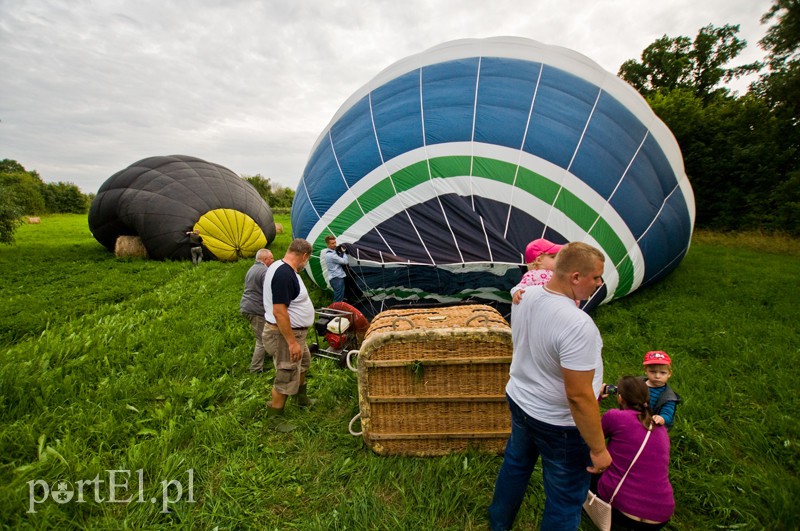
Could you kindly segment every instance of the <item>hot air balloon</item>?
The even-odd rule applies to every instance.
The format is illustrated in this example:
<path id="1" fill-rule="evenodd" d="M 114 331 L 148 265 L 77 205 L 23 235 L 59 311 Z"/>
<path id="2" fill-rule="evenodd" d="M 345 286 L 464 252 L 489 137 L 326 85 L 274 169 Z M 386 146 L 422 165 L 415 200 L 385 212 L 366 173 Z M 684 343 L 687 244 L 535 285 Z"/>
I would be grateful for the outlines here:
<path id="1" fill-rule="evenodd" d="M 602 250 L 606 257 L 605 286 L 590 302 L 595 305 L 617 299 L 664 277 L 679 264 L 689 247 L 695 217 L 694 196 L 684 170 L 681 152 L 672 134 L 631 86 L 575 51 L 520 38 L 488 38 L 448 42 L 390 65 L 343 103 L 315 143 L 297 189 L 292 212 L 293 232 L 323 250 L 325 236 L 333 234 L 348 248 L 351 274 L 373 308 L 411 301 L 453 302 L 469 298 L 497 305 L 510 302 L 509 290 L 522 276 L 526 244 L 542 236 L 555 243 L 584 241 Z M 308 265 L 312 280 L 325 287 L 324 269 L 315 257 Z"/>
<path id="2" fill-rule="evenodd" d="M 204 254 L 225 261 L 235 260 L 240 257 L 251 256 L 274 240 L 276 231 L 272 211 L 253 186 L 225 167 L 196 158 L 181 155 L 149 157 L 133 164 L 110 177 L 100 188 L 89 209 L 89 227 L 96 240 L 113 252 L 118 236 L 139 236 L 152 259 L 190 259 L 190 247 L 186 232 L 198 229 L 203 238 Z"/>

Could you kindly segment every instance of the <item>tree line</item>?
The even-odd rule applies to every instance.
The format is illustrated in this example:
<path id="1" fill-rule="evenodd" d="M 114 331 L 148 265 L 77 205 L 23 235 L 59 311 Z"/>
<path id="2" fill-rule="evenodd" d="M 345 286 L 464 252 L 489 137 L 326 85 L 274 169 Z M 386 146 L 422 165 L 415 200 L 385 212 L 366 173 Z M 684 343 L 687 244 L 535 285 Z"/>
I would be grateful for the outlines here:
<path id="1" fill-rule="evenodd" d="M 776 0 L 760 22 L 770 25 L 759 45 L 767 53 L 763 61 L 729 67 L 747 45 L 746 41 L 738 38 L 739 26 L 727 24 L 721 27 L 710 25 L 701 28 L 695 38 L 663 36 L 644 49 L 639 60 L 627 60 L 617 74 L 639 91 L 674 134 L 682 151 L 686 171 L 695 193 L 698 227 L 729 231 L 742 230 L 777 231 L 799 236 L 800 230 L 800 0 Z M 86 212 L 93 196 L 84 194 L 72 183 L 44 183 L 36 171 L 28 171 L 15 161 L 6 159 L 0 162 L 0 243 L 10 243 L 22 216 L 58 212 Z M 253 185 L 276 214 L 289 213 L 295 193 L 292 189 L 273 185 L 269 178 L 258 175 L 242 177 Z M 748 74 L 758 74 L 744 95 L 733 94 L 724 84 Z"/>
<path id="2" fill-rule="evenodd" d="M 294 199 L 295 191 L 290 188 L 276 185 L 272 183 L 270 179 L 264 177 L 259 174 L 252 176 L 244 175 L 241 177 L 252 185 L 271 208 L 274 214 L 289 214 Z"/>
<path id="3" fill-rule="evenodd" d="M 24 216 L 36 216 L 44 214 L 67 213 L 87 213 L 95 194 L 83 194 L 77 185 L 67 182 L 45 183 L 36 170 L 28 171 L 16 160 L 4 159 L 0 162 L 0 243 L 13 244 L 16 229 L 23 223 Z M 288 214 L 295 194 L 292 189 L 275 185 L 268 179 L 258 174 L 254 176 L 241 176 L 254 187 L 276 214 Z"/>
<path id="4" fill-rule="evenodd" d="M 16 161 L 4 158 L 0 163 L 0 243 L 13 243 L 15 230 L 23 222 L 21 217 L 52 213 L 86 213 L 94 195 L 84 195 L 75 184 L 65 182 L 45 183 L 36 171 L 29 171 Z"/>
<path id="5" fill-rule="evenodd" d="M 749 230 L 778 231 L 800 236 L 800 71 L 800 0 L 776 0 L 761 20 L 761 24 L 771 24 L 759 45 L 767 53 L 764 61 L 727 68 L 748 44 L 737 37 L 739 25 L 709 26 L 701 28 L 695 38 L 663 36 L 644 49 L 640 60 L 627 60 L 617 74 L 639 91 L 674 134 L 682 151 L 686 172 L 694 190 L 697 207 L 696 226 L 720 230 Z M 759 74 L 744 95 L 733 94 L 722 84 L 748 74 Z"/>

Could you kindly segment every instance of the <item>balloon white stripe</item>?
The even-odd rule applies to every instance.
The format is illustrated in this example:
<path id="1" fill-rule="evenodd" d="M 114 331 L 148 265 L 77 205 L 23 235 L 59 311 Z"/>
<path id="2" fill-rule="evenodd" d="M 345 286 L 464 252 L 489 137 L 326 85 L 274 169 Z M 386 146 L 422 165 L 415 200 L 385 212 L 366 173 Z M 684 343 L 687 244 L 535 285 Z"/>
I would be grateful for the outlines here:
<path id="1" fill-rule="evenodd" d="M 677 184 L 664 199 L 658 211 L 651 221 L 647 228 L 643 232 L 637 240 L 637 243 L 642 240 L 645 236 L 650 230 L 658 219 L 663 211 L 663 210 L 669 199 L 679 188 Z"/>
<path id="2" fill-rule="evenodd" d="M 300 183 L 303 187 L 307 199 L 309 204 L 316 215 L 318 222 L 322 219 L 322 217 L 317 210 L 311 198 L 307 187 L 305 183 L 305 179 L 301 179 L 301 183 Z"/>
<path id="3" fill-rule="evenodd" d="M 368 104 L 372 129 L 376 145 L 381 162 L 381 168 L 385 167 L 384 156 L 380 144 L 375 124 L 372 100 L 372 94 L 371 91 L 368 95 Z M 376 232 L 393 255 L 394 251 L 379 229 L 377 224 L 373 224 L 375 225 Z M 390 183 L 394 192 L 397 192 L 392 176 L 387 172 Z M 371 211 L 368 215 L 372 216 Z"/>
<path id="4" fill-rule="evenodd" d="M 331 151 L 340 176 L 344 185 L 348 192 L 353 196 L 353 200 L 357 206 L 363 217 L 369 220 L 369 216 L 367 216 L 359 200 L 359 195 L 353 194 L 351 188 L 346 179 L 343 171 L 341 167 L 337 152 L 336 147 L 333 141 L 332 134 L 329 134 Z M 339 237 L 336 233 L 328 227 L 329 232 L 334 236 Z M 379 235 L 388 248 L 388 243 L 383 238 L 379 233 Z M 373 228 L 377 228 L 374 225 L 373 223 Z"/>

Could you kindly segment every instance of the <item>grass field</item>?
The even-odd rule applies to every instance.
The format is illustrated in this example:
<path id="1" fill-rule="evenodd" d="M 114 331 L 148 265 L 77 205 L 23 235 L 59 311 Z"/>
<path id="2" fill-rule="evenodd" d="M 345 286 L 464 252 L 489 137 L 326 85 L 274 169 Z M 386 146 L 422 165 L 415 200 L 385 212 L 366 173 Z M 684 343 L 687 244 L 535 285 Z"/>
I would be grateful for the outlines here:
<path id="1" fill-rule="evenodd" d="M 243 278 L 251 262 L 225 263 L 154 262 L 116 259 L 91 238 L 84 215 L 43 217 L 41 224 L 20 227 L 16 246 L 0 246 L 0 527 L 18 529 L 129 529 L 170 527 L 192 529 L 388 529 L 487 529 L 485 515 L 502 457 L 470 453 L 438 458 L 377 457 L 347 431 L 347 423 L 358 410 L 356 375 L 314 357 L 308 387 L 318 403 L 308 411 L 289 405 L 286 416 L 300 427 L 289 433 L 275 433 L 263 417 L 271 373 L 248 374 L 252 340 L 248 323 L 237 313 Z M 606 381 L 641 372 L 641 357 L 647 350 L 664 349 L 674 357 L 673 386 L 684 398 L 672 432 L 671 476 L 678 506 L 669 529 L 796 529 L 800 520 L 800 429 L 797 385 L 800 365 L 799 301 L 800 241 L 771 236 L 697 233 L 685 262 L 666 280 L 593 312 L 603 337 Z M 537 468 L 515 528 L 537 530 L 543 503 L 541 476 Z M 290 240 L 288 215 L 277 217 L 286 230 L 271 247 L 280 258 Z"/>

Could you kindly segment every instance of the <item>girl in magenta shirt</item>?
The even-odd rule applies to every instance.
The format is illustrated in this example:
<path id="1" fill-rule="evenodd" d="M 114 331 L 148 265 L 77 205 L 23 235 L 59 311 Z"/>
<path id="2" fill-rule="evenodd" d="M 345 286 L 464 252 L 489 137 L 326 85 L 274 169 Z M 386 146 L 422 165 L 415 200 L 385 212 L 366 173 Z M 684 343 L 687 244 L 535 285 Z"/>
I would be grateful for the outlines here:
<path id="1" fill-rule="evenodd" d="M 659 529 L 665 526 L 673 514 L 675 505 L 668 472 L 670 443 L 666 427 L 653 424 L 649 406 L 649 394 L 645 381 L 633 376 L 625 376 L 618 383 L 618 401 L 621 409 L 607 411 L 602 418 L 602 426 L 607 442 L 607 448 L 613 459 L 611 466 L 601 475 L 597 485 L 598 496 L 603 500 L 608 501 L 640 448 L 647 432 L 647 427 L 651 427 L 652 433 L 639 458 L 630 470 L 612 504 L 612 519 L 614 524 L 634 529 Z"/>

